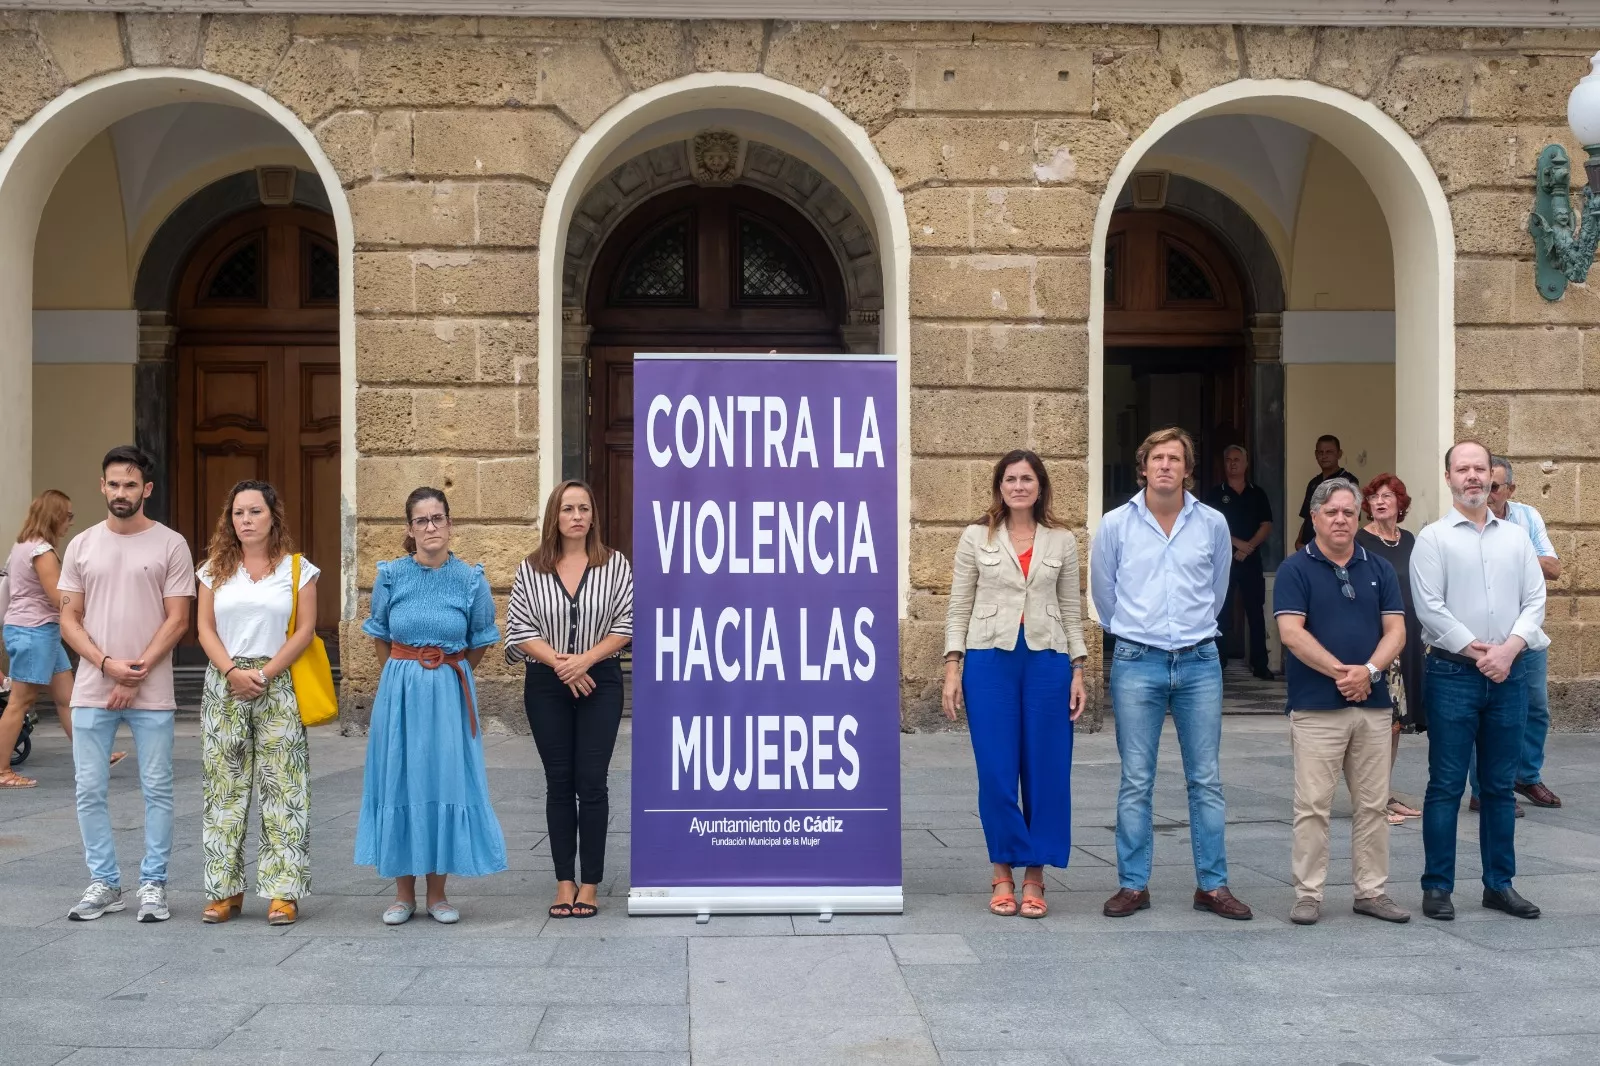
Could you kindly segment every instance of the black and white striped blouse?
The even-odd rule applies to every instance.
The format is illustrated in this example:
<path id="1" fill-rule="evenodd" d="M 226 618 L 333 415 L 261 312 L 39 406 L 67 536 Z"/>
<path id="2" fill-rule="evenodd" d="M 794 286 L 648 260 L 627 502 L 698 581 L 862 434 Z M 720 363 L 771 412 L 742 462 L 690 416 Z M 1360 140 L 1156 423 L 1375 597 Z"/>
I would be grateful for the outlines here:
<path id="1" fill-rule="evenodd" d="M 534 640 L 542 640 L 564 655 L 585 652 L 609 635 L 633 636 L 633 582 L 630 564 L 620 552 L 614 552 L 603 566 L 586 568 L 575 597 L 569 594 L 556 573 L 541 573 L 526 559 L 519 567 L 509 599 L 505 630 L 504 646 L 506 661 L 512 665 L 529 659 L 517 645 Z"/>

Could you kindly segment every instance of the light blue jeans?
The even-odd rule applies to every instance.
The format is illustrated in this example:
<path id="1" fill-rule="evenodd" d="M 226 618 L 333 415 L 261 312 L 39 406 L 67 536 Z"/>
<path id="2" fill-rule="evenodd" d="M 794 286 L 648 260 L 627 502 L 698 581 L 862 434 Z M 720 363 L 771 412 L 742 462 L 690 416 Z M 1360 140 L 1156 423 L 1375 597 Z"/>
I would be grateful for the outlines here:
<path id="1" fill-rule="evenodd" d="M 1110 681 L 1122 773 L 1118 799 L 1116 838 L 1120 886 L 1137 890 L 1148 887 L 1153 859 L 1152 801 L 1162 727 L 1169 710 L 1174 720 L 1187 784 L 1191 840 L 1198 887 L 1209 892 L 1228 883 L 1224 840 L 1225 806 L 1219 770 L 1223 673 L 1214 641 L 1184 652 L 1171 653 L 1120 640 L 1116 643 Z"/>
<path id="2" fill-rule="evenodd" d="M 142 793 L 145 803 L 145 852 L 140 872 L 140 881 L 165 883 L 172 844 L 174 814 L 172 756 L 174 736 L 174 713 L 163 710 L 113 710 L 79 707 L 72 710 L 77 815 L 91 879 L 119 887 L 120 877 L 108 804 L 111 749 L 119 723 L 126 722 L 135 741 Z"/>

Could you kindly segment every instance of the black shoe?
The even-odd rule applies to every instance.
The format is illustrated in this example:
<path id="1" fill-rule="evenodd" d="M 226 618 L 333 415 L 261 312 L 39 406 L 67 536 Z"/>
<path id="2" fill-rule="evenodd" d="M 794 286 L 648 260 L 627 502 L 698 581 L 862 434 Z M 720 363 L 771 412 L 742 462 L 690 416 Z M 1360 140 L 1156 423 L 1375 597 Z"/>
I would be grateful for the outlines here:
<path id="1" fill-rule="evenodd" d="M 1263 668 L 1252 670 L 1252 675 L 1257 679 L 1270 682 L 1276 680 L 1275 676 L 1269 669 Z"/>
<path id="2" fill-rule="evenodd" d="M 1485 908 L 1501 911 L 1516 917 L 1526 919 L 1538 919 L 1541 914 L 1540 909 L 1519 895 L 1509 884 L 1505 889 L 1497 891 L 1485 889 L 1482 902 Z"/>
<path id="3" fill-rule="evenodd" d="M 1423 896 L 1422 912 L 1425 917 L 1437 920 L 1446 921 L 1454 920 L 1455 912 L 1450 892 L 1436 889 L 1424 889 Z"/>

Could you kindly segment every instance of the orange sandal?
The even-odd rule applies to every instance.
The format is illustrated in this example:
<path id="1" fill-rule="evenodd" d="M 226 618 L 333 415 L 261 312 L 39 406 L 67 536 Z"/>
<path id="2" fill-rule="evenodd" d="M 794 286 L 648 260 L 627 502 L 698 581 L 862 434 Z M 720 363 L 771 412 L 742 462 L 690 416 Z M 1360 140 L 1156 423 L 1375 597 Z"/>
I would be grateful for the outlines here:
<path id="1" fill-rule="evenodd" d="M 1018 913 L 1015 892 L 1015 881 L 1011 878 L 995 878 L 991 883 L 991 888 L 1004 884 L 1012 885 L 1013 891 L 1002 895 L 992 896 L 989 902 L 989 909 L 992 914 L 1004 917 L 1014 916 Z"/>
<path id="2" fill-rule="evenodd" d="M 202 912 L 202 921 L 207 924 L 221 924 L 242 913 L 243 892 L 231 897 L 210 901 Z"/>
<path id="3" fill-rule="evenodd" d="M 1023 917 L 1033 919 L 1044 918 L 1048 913 L 1048 904 L 1043 897 L 1045 886 L 1042 880 L 1024 879 L 1024 895 L 1021 902 L 1020 912 Z M 1032 897 L 1026 896 L 1025 891 L 1028 886 L 1037 887 L 1040 891 L 1040 897 Z"/>
<path id="4" fill-rule="evenodd" d="M 287 899 L 273 899 L 269 906 L 267 921 L 268 926 L 281 926 L 292 925 L 297 921 L 298 913 L 296 900 Z"/>

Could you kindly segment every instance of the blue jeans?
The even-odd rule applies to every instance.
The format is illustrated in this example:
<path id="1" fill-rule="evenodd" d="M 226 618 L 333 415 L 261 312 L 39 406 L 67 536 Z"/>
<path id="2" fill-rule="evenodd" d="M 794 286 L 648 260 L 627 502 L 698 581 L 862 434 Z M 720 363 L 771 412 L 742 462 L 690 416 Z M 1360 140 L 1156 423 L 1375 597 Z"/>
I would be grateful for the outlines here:
<path id="1" fill-rule="evenodd" d="M 1198 887 L 1209 892 L 1228 883 L 1224 841 L 1225 807 L 1218 764 L 1221 735 L 1222 671 L 1217 647 L 1213 641 L 1182 653 L 1170 653 L 1119 640 L 1116 644 L 1110 682 L 1122 772 L 1119 792 L 1116 837 L 1120 885 L 1135 890 L 1147 887 L 1151 873 L 1153 846 L 1152 803 L 1161 731 L 1169 709 L 1175 722 L 1187 784 L 1192 846 Z"/>
<path id="2" fill-rule="evenodd" d="M 1519 761 L 1514 783 L 1528 785 L 1540 783 L 1549 723 L 1548 683 L 1547 679 L 1548 649 L 1537 651 L 1525 651 L 1520 658 L 1525 668 L 1527 695 L 1527 715 Z M 1469 763 L 1469 784 L 1473 798 L 1481 797 L 1475 756 Z"/>
<path id="3" fill-rule="evenodd" d="M 1070 719 L 1070 694 L 1074 668 L 1068 655 L 1051 650 L 1031 651 L 1020 632 L 1015 650 L 976 650 L 968 652 L 963 674 L 963 689 L 978 777 L 978 807 L 991 862 L 1019 866 L 1068 866 L 1071 844 L 1071 768 L 1074 726 Z"/>
<path id="4" fill-rule="evenodd" d="M 91 878 L 117 887 L 121 883 L 108 807 L 111 750 L 118 724 L 126 721 L 135 742 L 145 809 L 145 853 L 140 872 L 140 882 L 166 882 L 173 832 L 173 769 L 174 714 L 170 711 L 129 709 L 122 711 L 80 707 L 72 709 L 77 814 Z"/>
<path id="5" fill-rule="evenodd" d="M 1499 891 L 1509 886 L 1515 874 L 1513 784 L 1522 747 L 1527 700 L 1525 656 L 1518 659 L 1505 683 L 1492 683 L 1477 668 L 1428 655 L 1425 663 L 1429 742 L 1429 781 L 1425 795 L 1423 818 L 1425 865 L 1421 883 L 1424 889 L 1454 891 L 1459 808 L 1470 762 L 1475 752 L 1481 773 L 1480 848 L 1484 887 Z"/>

